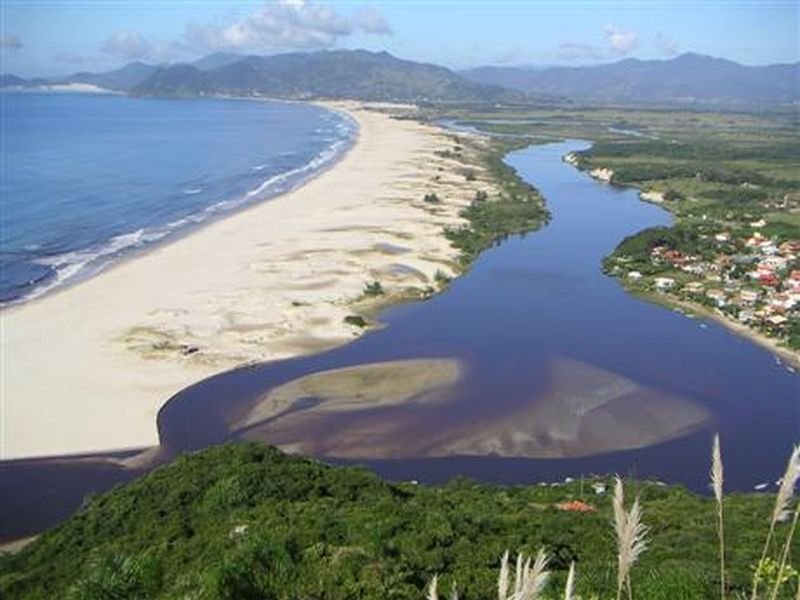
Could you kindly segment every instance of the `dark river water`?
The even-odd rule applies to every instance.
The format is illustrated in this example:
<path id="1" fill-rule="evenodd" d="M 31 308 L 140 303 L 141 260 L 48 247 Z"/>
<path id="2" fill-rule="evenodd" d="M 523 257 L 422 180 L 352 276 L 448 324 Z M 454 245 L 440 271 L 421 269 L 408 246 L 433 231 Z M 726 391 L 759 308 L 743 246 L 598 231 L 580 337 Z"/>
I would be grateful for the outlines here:
<path id="1" fill-rule="evenodd" d="M 683 484 L 698 491 L 707 490 L 711 436 L 721 433 L 727 489 L 748 490 L 767 481 L 772 491 L 794 443 L 800 441 L 800 380 L 768 352 L 712 323 L 706 323 L 631 297 L 601 271 L 601 260 L 626 236 L 650 226 L 670 223 L 670 216 L 660 208 L 639 201 L 636 191 L 599 184 L 561 160 L 566 152 L 587 147 L 589 143 L 575 141 L 534 147 L 510 154 L 506 161 L 543 193 L 553 218 L 541 231 L 507 240 L 482 255 L 469 272 L 431 300 L 396 307 L 381 314 L 386 326 L 346 346 L 319 355 L 239 369 L 202 382 L 176 395 L 159 413 L 160 463 L 179 453 L 235 439 L 260 439 L 344 464 L 365 464 L 386 478 L 438 482 L 460 475 L 488 482 L 521 484 L 610 472 Z M 406 403 L 341 411 L 317 411 L 315 398 L 305 398 L 280 416 L 245 425 L 245 417 L 270 388 L 318 371 L 382 362 L 419 358 L 457 360 L 461 379 L 429 393 L 421 392 Z M 62 519 L 77 507 L 86 493 L 101 491 L 142 471 L 94 461 L 33 460 L 0 464 L 0 540 L 33 533 Z"/>

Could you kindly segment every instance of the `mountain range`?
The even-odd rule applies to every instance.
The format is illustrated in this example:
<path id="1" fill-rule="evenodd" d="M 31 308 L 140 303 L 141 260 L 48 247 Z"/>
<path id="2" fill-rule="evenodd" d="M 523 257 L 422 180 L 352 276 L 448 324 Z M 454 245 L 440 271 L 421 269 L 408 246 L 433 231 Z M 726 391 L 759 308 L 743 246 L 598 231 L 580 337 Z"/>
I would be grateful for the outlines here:
<path id="1" fill-rule="evenodd" d="M 335 50 L 262 56 L 215 53 L 193 62 L 158 66 L 135 62 L 118 69 L 101 73 L 80 72 L 64 78 L 25 80 L 9 74 L 0 75 L 0 87 L 33 87 L 56 84 L 81 83 L 139 96 L 187 96 L 210 95 L 259 96 L 288 99 L 343 98 L 374 101 L 435 102 L 525 103 L 542 101 L 617 104 L 693 105 L 729 107 L 792 104 L 800 101 L 800 63 L 763 66 L 746 66 L 728 60 L 688 53 L 669 60 L 649 60 L 627 59 L 609 64 L 575 67 L 481 67 L 457 73 L 444 67 L 399 59 L 386 52 L 371 52 L 363 50 Z"/>
<path id="2" fill-rule="evenodd" d="M 728 60 L 691 53 L 687 53 L 669 60 L 641 60 L 632 58 L 609 64 L 591 66 L 538 68 L 524 67 L 482 67 L 461 72 L 463 76 L 475 82 L 496 85 L 525 92 L 561 96 L 580 102 L 630 104 L 652 104 L 769 105 L 795 103 L 800 99 L 800 63 L 763 66 L 747 66 Z"/>

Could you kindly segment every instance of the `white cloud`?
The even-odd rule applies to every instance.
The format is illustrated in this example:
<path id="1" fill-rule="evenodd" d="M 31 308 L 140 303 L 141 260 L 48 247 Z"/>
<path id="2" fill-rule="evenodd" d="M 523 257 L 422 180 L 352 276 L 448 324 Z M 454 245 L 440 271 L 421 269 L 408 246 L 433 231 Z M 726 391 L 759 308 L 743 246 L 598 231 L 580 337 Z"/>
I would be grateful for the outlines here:
<path id="1" fill-rule="evenodd" d="M 623 55 L 628 54 L 638 46 L 638 38 L 636 34 L 628 30 L 620 29 L 608 24 L 604 29 L 606 40 L 612 52 L 619 55 Z"/>
<path id="2" fill-rule="evenodd" d="M 16 36 L 10 34 L 2 33 L 0 36 L 0 48 L 18 49 L 22 47 L 22 44 Z"/>
<path id="3" fill-rule="evenodd" d="M 101 47 L 102 51 L 116 58 L 124 60 L 136 60 L 146 58 L 154 50 L 155 44 L 136 31 L 124 31 L 118 32 L 107 38 Z"/>
<path id="4" fill-rule="evenodd" d="M 378 10 L 370 7 L 358 10 L 353 16 L 352 21 L 354 28 L 360 30 L 365 33 L 374 34 L 380 34 L 384 35 L 393 33 L 392 29 Z"/>
<path id="5" fill-rule="evenodd" d="M 604 58 L 603 53 L 591 45 L 579 43 L 561 43 L 556 51 L 556 58 L 563 60 L 572 61 L 592 59 L 600 59 Z"/>
<path id="6" fill-rule="evenodd" d="M 185 40 L 188 45 L 203 51 L 220 50 L 255 52 L 266 52 L 322 48 L 333 46 L 339 38 L 358 32 L 373 34 L 391 34 L 391 29 L 379 12 L 372 8 L 362 9 L 349 18 L 341 16 L 332 8 L 326 5 L 304 0 L 282 0 L 266 3 L 259 9 L 247 16 L 231 23 L 223 24 L 200 25 L 194 24 L 187 26 Z"/>
<path id="7" fill-rule="evenodd" d="M 115 58 L 125 62 L 141 60 L 153 63 L 167 62 L 181 57 L 183 52 L 178 44 L 151 39 L 135 31 L 118 32 L 107 38 L 100 48 L 101 51 Z"/>
<path id="8" fill-rule="evenodd" d="M 656 36 L 656 47 L 660 54 L 669 57 L 676 56 L 680 51 L 677 43 L 665 34 L 659 31 Z"/>

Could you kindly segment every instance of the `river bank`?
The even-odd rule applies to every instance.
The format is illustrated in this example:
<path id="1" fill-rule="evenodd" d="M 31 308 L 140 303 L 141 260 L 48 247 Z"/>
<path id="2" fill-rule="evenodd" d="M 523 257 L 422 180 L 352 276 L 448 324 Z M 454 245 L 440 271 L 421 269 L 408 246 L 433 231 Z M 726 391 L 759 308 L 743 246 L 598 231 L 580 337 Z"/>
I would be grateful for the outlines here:
<path id="1" fill-rule="evenodd" d="M 682 300 L 666 294 L 639 292 L 623 285 L 627 292 L 642 299 L 677 311 L 687 315 L 714 321 L 739 336 L 769 351 L 793 369 L 800 369 L 800 355 L 792 350 L 781 345 L 773 339 L 757 332 L 752 329 L 700 304 Z"/>
<path id="2" fill-rule="evenodd" d="M 351 341 L 365 330 L 355 317 L 395 301 L 429 294 L 458 272 L 460 252 L 441 234 L 444 228 L 459 228 L 465 221 L 460 214 L 480 190 L 492 194 L 495 184 L 468 148 L 454 147 L 452 135 L 439 128 L 394 116 L 391 109 L 369 110 L 356 104 L 330 103 L 325 106 L 348 113 L 359 124 L 359 139 L 338 164 L 300 188 L 209 225 L 184 238 L 127 261 L 76 286 L 3 312 L 3 395 L 0 459 L 84 453 L 157 444 L 156 416 L 159 409 L 174 393 L 204 378 L 238 366 L 313 353 Z M 435 195 L 437 202 L 425 201 L 425 195 Z"/>
<path id="3" fill-rule="evenodd" d="M 800 368 L 800 352 L 786 346 L 777 340 L 722 313 L 687 299 L 680 299 L 667 292 L 644 291 L 628 285 L 623 278 L 617 276 L 624 289 L 633 295 L 651 302 L 713 320 L 735 334 L 756 344 L 770 351 L 783 361 L 795 369 Z M 665 201 L 665 192 L 628 182 L 620 183 L 614 181 L 614 171 L 607 167 L 590 167 L 575 154 L 571 153 L 564 157 L 565 162 L 588 174 L 599 182 L 637 190 L 640 201 L 662 208 L 675 220 L 673 224 L 680 223 L 680 218 L 676 213 L 675 205 Z"/>

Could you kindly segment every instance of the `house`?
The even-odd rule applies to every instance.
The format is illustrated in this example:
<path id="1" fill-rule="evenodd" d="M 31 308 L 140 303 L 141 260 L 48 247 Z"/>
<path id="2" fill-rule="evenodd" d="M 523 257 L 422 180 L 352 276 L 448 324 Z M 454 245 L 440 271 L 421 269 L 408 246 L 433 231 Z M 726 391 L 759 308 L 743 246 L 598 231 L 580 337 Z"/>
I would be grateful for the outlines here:
<path id="1" fill-rule="evenodd" d="M 764 219 L 760 219 L 757 221 L 749 223 L 750 227 L 755 228 L 761 228 L 765 226 L 766 225 L 766 221 Z"/>
<path id="2" fill-rule="evenodd" d="M 759 275 L 758 279 L 759 283 L 763 286 L 772 287 L 777 287 L 780 282 L 778 278 L 772 273 L 767 273 Z"/>
<path id="3" fill-rule="evenodd" d="M 786 285 L 791 289 L 796 291 L 800 291 L 800 270 L 792 270 L 788 277 L 786 281 Z"/>
<path id="4" fill-rule="evenodd" d="M 677 250 L 669 250 L 665 252 L 664 251 L 663 256 L 665 260 L 674 265 L 682 265 L 686 263 L 688 259 L 681 252 Z"/>
<path id="5" fill-rule="evenodd" d="M 745 323 L 752 321 L 755 317 L 754 312 L 745 309 L 740 311 L 737 318 L 740 322 Z"/>
<path id="6" fill-rule="evenodd" d="M 692 263 L 681 266 L 682 271 L 697 275 L 703 275 L 706 271 L 706 266 L 702 263 Z"/>
<path id="7" fill-rule="evenodd" d="M 795 255 L 800 254 L 800 241 L 796 240 L 790 240 L 780 244 L 779 249 L 782 255 Z"/>
<path id="8" fill-rule="evenodd" d="M 590 176 L 602 182 L 611 183 L 613 179 L 614 173 L 613 169 L 605 168 L 596 168 L 589 172 Z"/>
<path id="9" fill-rule="evenodd" d="M 720 233 L 719 233 L 714 236 L 716 241 L 722 243 L 729 242 L 731 238 L 730 233 L 726 232 L 722 232 Z"/>
<path id="10" fill-rule="evenodd" d="M 772 325 L 777 326 L 781 326 L 786 323 L 789 319 L 783 316 L 779 315 L 774 315 L 767 318 L 766 321 Z"/>
<path id="11" fill-rule="evenodd" d="M 769 305 L 778 312 L 782 312 L 793 308 L 795 304 L 795 299 L 788 294 L 774 294 L 769 300 Z"/>
<path id="12" fill-rule="evenodd" d="M 759 244 L 759 248 L 762 254 L 770 256 L 778 254 L 778 248 L 774 242 L 770 240 L 765 240 Z"/>
<path id="13" fill-rule="evenodd" d="M 759 266 L 764 266 L 776 270 L 781 271 L 786 269 L 789 263 L 789 259 L 785 257 L 781 256 L 768 256 L 759 263 Z"/>
<path id="14" fill-rule="evenodd" d="M 741 305 L 745 305 L 750 306 L 754 305 L 758 300 L 761 294 L 759 291 L 753 290 L 742 290 L 739 294 L 739 301 Z"/>
<path id="15" fill-rule="evenodd" d="M 720 307 L 725 306 L 727 297 L 725 292 L 720 289 L 711 289 L 706 291 L 706 297 L 712 300 Z"/>
<path id="16" fill-rule="evenodd" d="M 628 272 L 627 277 L 632 280 L 639 281 L 642 277 L 642 273 L 638 271 L 632 271 Z"/>
<path id="17" fill-rule="evenodd" d="M 665 277 L 656 277 L 654 280 L 654 284 L 657 290 L 669 290 L 674 288 L 676 283 L 673 278 Z"/>
<path id="18" fill-rule="evenodd" d="M 693 294 L 698 294 L 703 293 L 705 289 L 704 285 L 700 282 L 690 282 L 685 285 L 683 289 L 688 293 Z"/>
<path id="19" fill-rule="evenodd" d="M 737 292 L 741 288 L 741 284 L 735 279 L 727 280 L 726 279 L 724 287 L 725 291 L 729 293 Z"/>

